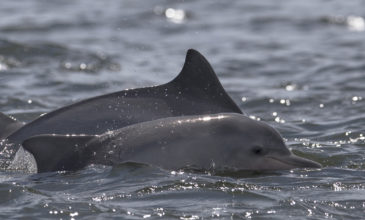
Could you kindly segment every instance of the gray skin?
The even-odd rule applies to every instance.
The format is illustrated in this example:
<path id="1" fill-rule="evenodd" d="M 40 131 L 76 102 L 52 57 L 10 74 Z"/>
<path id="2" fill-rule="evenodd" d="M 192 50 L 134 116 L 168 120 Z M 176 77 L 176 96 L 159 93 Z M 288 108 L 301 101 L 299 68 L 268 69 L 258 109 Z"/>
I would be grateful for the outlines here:
<path id="1" fill-rule="evenodd" d="M 117 129 L 140 122 L 149 121 L 161 118 L 189 115 L 193 115 L 210 114 L 224 112 L 229 112 L 242 113 L 239 108 L 228 95 L 220 83 L 214 71 L 206 59 L 197 51 L 190 49 L 187 53 L 185 63 L 183 69 L 177 77 L 169 83 L 158 86 L 126 90 L 88 99 L 56 110 L 44 115 L 21 127 L 19 124 L 12 124 L 6 117 L 0 118 L 0 127 L 10 126 L 5 130 L 0 130 L 0 137 L 5 138 L 10 142 L 14 144 L 12 152 L 16 152 L 24 140 L 32 136 L 43 134 L 85 134 L 94 135 Z"/>
<path id="2" fill-rule="evenodd" d="M 213 168 L 218 169 L 226 169 L 255 171 L 278 170 L 297 168 L 320 168 L 321 164 L 293 155 L 288 149 L 279 133 L 265 123 L 251 119 L 241 114 L 231 113 L 193 116 L 173 117 L 140 123 L 129 126 L 97 136 L 83 135 L 79 136 L 51 135 L 43 135 L 32 137 L 24 141 L 23 145 L 26 150 L 33 154 L 37 163 L 38 172 L 45 172 L 61 170 L 77 170 L 89 164 L 97 164 L 112 165 L 129 162 L 137 162 L 174 170 L 189 167 L 205 170 Z"/>
<path id="3" fill-rule="evenodd" d="M 16 130 L 24 126 L 24 123 L 19 122 L 15 119 L 11 117 L 5 115 L 1 113 L 0 114 L 0 140 L 5 138 Z"/>

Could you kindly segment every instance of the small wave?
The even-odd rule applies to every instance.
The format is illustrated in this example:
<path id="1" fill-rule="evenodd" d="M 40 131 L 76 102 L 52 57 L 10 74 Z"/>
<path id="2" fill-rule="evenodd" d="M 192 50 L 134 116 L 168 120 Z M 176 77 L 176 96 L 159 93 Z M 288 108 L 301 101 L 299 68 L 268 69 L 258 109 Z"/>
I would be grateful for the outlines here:
<path id="1" fill-rule="evenodd" d="M 26 67 L 40 65 L 44 66 L 46 60 L 48 61 L 48 65 L 53 65 L 53 67 L 63 71 L 76 72 L 98 72 L 103 69 L 110 71 L 120 71 L 120 66 L 117 62 L 113 61 L 113 58 L 105 54 L 77 50 L 66 47 L 62 45 L 51 43 L 18 43 L 11 41 L 0 39 L 0 64 L 2 64 L 2 69 L 15 68 L 13 67 L 21 66 Z"/>
<path id="2" fill-rule="evenodd" d="M 268 26 L 276 25 L 280 25 L 282 27 L 290 26 L 297 27 L 304 29 L 323 28 L 323 25 L 335 25 L 347 27 L 348 30 L 352 31 L 356 31 L 360 32 L 365 31 L 365 21 L 364 17 L 355 15 L 344 16 L 342 15 L 334 15 L 314 17 L 301 17 L 299 18 L 291 16 L 278 15 L 272 14 L 273 15 L 257 16 L 253 17 L 250 21 L 252 25 L 256 28 L 260 28 Z"/>
<path id="3" fill-rule="evenodd" d="M 354 31 L 365 31 L 365 21 L 363 17 L 359 16 L 349 15 L 351 16 L 345 16 L 340 15 L 336 16 L 325 16 L 320 18 L 320 21 L 326 24 L 332 24 L 346 26 L 349 30 Z"/>
<path id="4" fill-rule="evenodd" d="M 71 22 L 70 23 L 58 21 L 51 21 L 53 22 L 43 23 L 45 24 L 37 23 L 33 23 L 17 24 L 4 26 L 0 28 L 0 31 L 7 32 L 5 33 L 28 32 L 42 32 L 55 31 L 55 30 L 59 31 L 71 29 L 76 29 L 81 27 L 84 28 L 91 28 L 95 26 L 96 26 L 96 24 L 92 22 L 86 21 L 82 21 L 77 23 Z"/>

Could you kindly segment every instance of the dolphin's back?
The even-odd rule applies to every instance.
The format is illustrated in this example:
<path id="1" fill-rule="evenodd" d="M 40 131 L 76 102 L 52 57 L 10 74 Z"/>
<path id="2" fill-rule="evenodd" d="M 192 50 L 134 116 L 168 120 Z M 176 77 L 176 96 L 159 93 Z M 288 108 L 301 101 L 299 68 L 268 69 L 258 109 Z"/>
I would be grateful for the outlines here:
<path id="1" fill-rule="evenodd" d="M 91 135 L 104 133 L 109 130 L 113 130 L 136 123 L 174 116 L 193 115 L 210 114 L 228 112 L 242 113 L 239 108 L 228 95 L 219 81 L 214 71 L 206 59 L 197 51 L 190 49 L 187 54 L 184 66 L 179 75 L 169 83 L 158 86 L 126 90 L 89 99 L 64 107 L 44 115 L 24 126 L 8 137 L 9 140 L 14 143 L 19 143 L 32 136 L 42 134 L 87 134 Z"/>

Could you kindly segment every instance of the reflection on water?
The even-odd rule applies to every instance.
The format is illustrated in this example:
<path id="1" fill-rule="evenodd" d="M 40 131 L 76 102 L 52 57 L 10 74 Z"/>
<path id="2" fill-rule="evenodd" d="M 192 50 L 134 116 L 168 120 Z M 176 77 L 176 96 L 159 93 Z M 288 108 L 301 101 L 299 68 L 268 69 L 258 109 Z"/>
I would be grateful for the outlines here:
<path id="1" fill-rule="evenodd" d="M 185 11 L 181 9 L 167 8 L 165 10 L 165 8 L 161 6 L 157 6 L 154 8 L 154 12 L 158 15 L 163 15 L 170 21 L 176 23 L 181 23 L 185 20 L 187 16 Z"/>
<path id="2" fill-rule="evenodd" d="M 359 16 L 332 16 L 328 17 L 324 17 L 322 20 L 329 23 L 341 25 L 345 25 L 347 26 L 349 30 L 356 31 L 364 31 L 365 29 L 365 21 L 363 17 Z"/>

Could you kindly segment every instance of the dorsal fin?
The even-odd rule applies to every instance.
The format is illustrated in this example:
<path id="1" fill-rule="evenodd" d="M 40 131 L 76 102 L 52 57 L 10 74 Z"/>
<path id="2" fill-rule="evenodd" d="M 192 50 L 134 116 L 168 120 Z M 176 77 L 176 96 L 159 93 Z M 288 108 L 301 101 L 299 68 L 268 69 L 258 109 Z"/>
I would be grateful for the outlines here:
<path id="1" fill-rule="evenodd" d="M 216 74 L 211 66 L 204 56 L 197 51 L 193 49 L 189 49 L 187 53 L 184 65 L 179 75 L 169 83 L 166 85 L 171 85 L 179 90 L 183 93 L 183 97 L 193 97 L 201 103 L 214 103 L 216 107 L 221 109 L 221 111 L 216 111 L 213 106 L 208 113 L 233 112 L 242 114 L 242 111 L 240 109 L 231 98 L 224 89 L 219 80 Z"/>
<path id="2" fill-rule="evenodd" d="M 47 172 L 64 170 L 69 171 L 80 169 L 86 165 L 89 159 L 88 155 L 83 155 L 86 145 L 91 139 L 96 137 L 91 135 L 79 135 L 75 136 L 69 135 L 37 135 L 25 140 L 22 145 L 28 151 L 33 155 L 36 161 L 37 165 L 38 172 Z"/>
<path id="3" fill-rule="evenodd" d="M 183 68 L 182 69 L 178 76 L 173 79 L 172 82 L 185 84 L 192 85 L 190 84 L 202 83 L 208 80 L 212 82 L 214 81 L 216 85 L 217 84 L 221 85 L 213 69 L 209 63 L 203 55 L 197 51 L 193 49 L 189 49 L 187 52 Z"/>
<path id="4" fill-rule="evenodd" d="M 3 139 L 7 137 L 12 133 L 24 125 L 23 123 L 19 122 L 13 118 L 5 115 L 4 114 L 0 112 L 0 139 Z"/>

